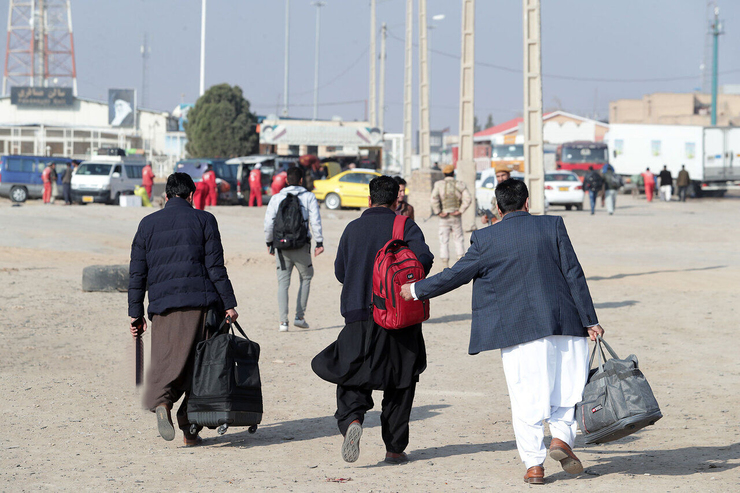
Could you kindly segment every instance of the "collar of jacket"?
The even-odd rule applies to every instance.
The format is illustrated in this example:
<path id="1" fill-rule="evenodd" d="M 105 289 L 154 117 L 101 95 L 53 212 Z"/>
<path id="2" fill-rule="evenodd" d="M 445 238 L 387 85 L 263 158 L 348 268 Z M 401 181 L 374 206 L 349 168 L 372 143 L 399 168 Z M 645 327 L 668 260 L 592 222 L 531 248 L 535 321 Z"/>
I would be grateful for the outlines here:
<path id="1" fill-rule="evenodd" d="M 530 214 L 526 211 L 513 211 L 508 213 L 503 216 L 502 221 L 505 220 L 510 219 L 515 217 L 530 216 Z"/>
<path id="2" fill-rule="evenodd" d="M 362 216 L 368 215 L 381 214 L 390 214 L 395 215 L 395 210 L 387 207 L 381 206 L 374 206 L 376 207 L 371 207 L 365 210 L 362 214 Z"/>
<path id="3" fill-rule="evenodd" d="M 300 194 L 307 191 L 308 190 L 304 187 L 299 185 L 288 185 L 281 190 L 280 193 L 287 195 L 287 193 L 292 193 L 296 195 Z"/>
<path id="4" fill-rule="evenodd" d="M 167 200 L 165 207 L 182 207 L 186 206 L 188 207 L 192 207 L 192 205 L 186 200 L 180 197 L 176 196 Z"/>

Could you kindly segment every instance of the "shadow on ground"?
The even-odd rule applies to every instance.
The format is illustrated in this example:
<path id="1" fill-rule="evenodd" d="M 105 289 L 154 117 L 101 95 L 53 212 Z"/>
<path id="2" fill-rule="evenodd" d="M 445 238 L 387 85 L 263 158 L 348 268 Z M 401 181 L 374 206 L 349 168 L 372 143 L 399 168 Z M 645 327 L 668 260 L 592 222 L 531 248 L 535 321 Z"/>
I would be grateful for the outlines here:
<path id="1" fill-rule="evenodd" d="M 587 281 L 615 280 L 624 278 L 665 273 L 700 271 L 705 271 L 726 268 L 726 265 L 721 265 L 719 266 L 714 266 L 699 268 L 677 269 L 659 270 L 626 274 L 618 274 L 606 277 L 602 276 L 596 276 L 588 277 Z"/>
<path id="2" fill-rule="evenodd" d="M 648 474 L 652 476 L 685 476 L 701 473 L 721 472 L 734 469 L 740 466 L 740 442 L 725 446 L 705 447 L 691 447 L 669 450 L 649 450 L 638 452 L 606 450 L 588 450 L 593 454 L 601 456 L 596 463 L 586 464 L 586 470 L 580 479 L 593 479 L 597 477 L 612 474 L 644 475 Z M 552 482 L 573 478 L 562 471 L 555 474 L 547 476 L 545 481 Z"/>
<path id="3" fill-rule="evenodd" d="M 423 323 L 426 324 L 443 323 L 449 323 L 454 322 L 472 320 L 472 313 L 461 313 L 459 314 L 453 314 L 435 318 L 430 319 Z"/>
<path id="4" fill-rule="evenodd" d="M 618 302 L 612 302 L 594 303 L 594 307 L 597 309 L 606 309 L 619 308 L 631 306 L 635 305 L 639 303 L 639 301 L 633 300 L 626 300 Z"/>
<path id="5" fill-rule="evenodd" d="M 223 436 L 209 437 L 204 438 L 203 446 L 246 446 L 251 447 L 266 446 L 294 441 L 301 441 L 340 435 L 337 427 L 336 420 L 332 415 L 314 418 L 307 418 L 266 424 L 259 426 L 256 434 L 249 434 L 245 428 L 237 428 L 230 430 Z M 429 405 L 414 407 L 411 416 L 411 421 L 419 421 L 431 418 L 440 414 L 439 410 L 450 406 L 446 404 L 439 405 Z M 380 411 L 371 411 L 366 414 L 363 426 L 364 430 L 380 426 Z"/>

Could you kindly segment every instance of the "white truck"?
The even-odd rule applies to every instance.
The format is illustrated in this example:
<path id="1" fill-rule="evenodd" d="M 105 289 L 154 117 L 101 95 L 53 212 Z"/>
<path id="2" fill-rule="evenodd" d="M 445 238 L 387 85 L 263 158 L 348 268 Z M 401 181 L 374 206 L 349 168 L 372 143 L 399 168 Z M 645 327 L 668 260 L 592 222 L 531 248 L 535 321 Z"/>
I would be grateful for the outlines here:
<path id="1" fill-rule="evenodd" d="M 657 175 L 665 164 L 675 179 L 683 164 L 689 173 L 692 183 L 691 192 L 696 196 L 708 195 L 723 196 L 727 190 L 740 188 L 740 128 L 726 127 L 710 127 L 683 125 L 626 124 L 611 124 L 605 139 L 612 154 L 611 162 L 617 173 L 626 177 L 644 172 L 648 168 Z"/>

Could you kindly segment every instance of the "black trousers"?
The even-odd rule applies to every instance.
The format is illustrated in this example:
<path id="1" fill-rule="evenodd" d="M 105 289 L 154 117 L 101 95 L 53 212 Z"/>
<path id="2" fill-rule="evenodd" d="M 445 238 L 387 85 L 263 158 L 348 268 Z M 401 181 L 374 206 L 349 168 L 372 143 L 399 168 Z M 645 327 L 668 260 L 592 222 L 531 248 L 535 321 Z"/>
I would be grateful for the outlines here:
<path id="1" fill-rule="evenodd" d="M 63 183 L 63 197 L 66 204 L 71 204 L 71 184 L 69 183 Z"/>
<path id="2" fill-rule="evenodd" d="M 398 389 L 385 389 L 383 395 L 381 416 L 382 438 L 385 444 L 387 452 L 400 453 L 404 451 L 409 441 L 409 420 L 415 394 L 415 382 L 409 387 Z M 337 386 L 337 410 L 335 414 L 340 432 L 345 435 L 349 425 L 357 419 L 362 425 L 366 411 L 373 408 L 372 390 L 360 388 Z"/>

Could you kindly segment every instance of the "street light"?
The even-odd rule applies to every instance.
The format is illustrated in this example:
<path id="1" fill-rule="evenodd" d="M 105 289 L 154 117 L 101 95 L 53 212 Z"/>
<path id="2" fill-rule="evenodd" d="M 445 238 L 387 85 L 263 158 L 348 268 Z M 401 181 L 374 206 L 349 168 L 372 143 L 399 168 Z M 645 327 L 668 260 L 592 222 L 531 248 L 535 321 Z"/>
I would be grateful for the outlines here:
<path id="1" fill-rule="evenodd" d="M 438 26 L 431 23 L 427 25 L 428 31 L 428 39 L 427 43 L 428 49 L 428 61 L 427 63 L 429 75 L 429 81 L 428 86 L 430 105 L 431 106 L 432 97 L 431 84 L 433 78 L 432 65 L 432 33 Z M 432 20 L 437 22 L 441 21 L 445 19 L 445 14 L 438 14 L 433 16 L 432 15 Z"/>
<path id="2" fill-rule="evenodd" d="M 327 2 L 321 1 L 314 1 L 310 4 L 316 7 L 316 24 L 315 47 L 315 66 L 314 89 L 313 119 L 314 120 L 318 119 L 318 97 L 319 75 L 319 52 L 320 30 L 320 13 L 321 7 L 325 6 Z"/>

